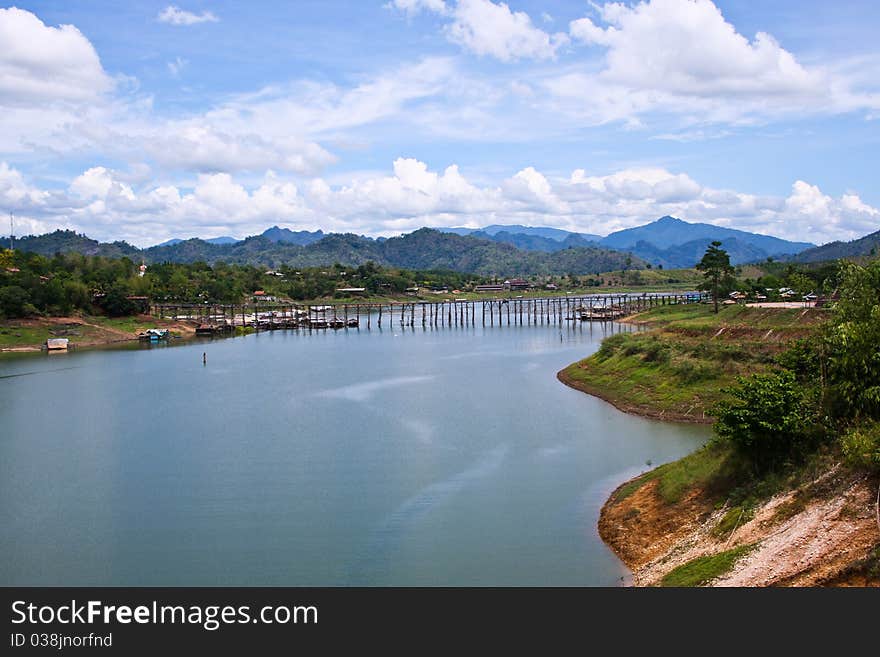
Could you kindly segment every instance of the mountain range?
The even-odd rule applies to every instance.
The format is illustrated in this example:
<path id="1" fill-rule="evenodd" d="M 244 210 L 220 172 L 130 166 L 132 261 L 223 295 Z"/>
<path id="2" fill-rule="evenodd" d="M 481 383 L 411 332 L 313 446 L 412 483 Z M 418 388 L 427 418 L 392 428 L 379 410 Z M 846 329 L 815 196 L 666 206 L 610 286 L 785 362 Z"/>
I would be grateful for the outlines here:
<path id="1" fill-rule="evenodd" d="M 549 239 L 559 242 L 566 240 L 571 235 L 579 235 L 586 241 L 597 242 L 603 238 L 598 235 L 572 232 L 550 227 L 535 227 L 519 225 L 502 225 L 494 224 L 483 228 L 447 227 L 436 228 L 437 230 L 462 235 L 468 235 L 478 232 L 491 236 L 495 236 L 499 233 L 506 233 L 512 235 L 525 235 Z"/>
<path id="2" fill-rule="evenodd" d="M 206 238 L 204 241 L 210 244 L 230 244 L 240 241 L 235 238 L 227 236 L 220 236 L 222 237 Z M 155 246 L 171 246 L 183 242 L 183 239 L 173 238 Z"/>
<path id="3" fill-rule="evenodd" d="M 875 255 L 880 252 L 880 230 L 857 239 L 847 242 L 836 241 L 817 247 L 805 250 L 795 256 L 792 261 L 807 263 Z"/>
<path id="4" fill-rule="evenodd" d="M 646 268 L 646 262 L 628 253 L 593 247 L 570 248 L 552 253 L 520 250 L 511 245 L 468 235 L 464 236 L 424 228 L 402 236 L 381 240 L 350 234 L 330 234 L 305 246 L 281 241 L 275 242 L 260 234 L 231 244 L 212 244 L 196 238 L 141 250 L 124 242 L 102 243 L 71 231 L 60 230 L 44 235 L 17 240 L 17 248 L 50 256 L 58 252 L 79 252 L 87 255 L 124 256 L 149 263 L 162 262 L 222 262 L 275 267 L 286 265 L 295 267 L 326 266 L 337 262 L 355 266 L 371 261 L 382 265 L 412 269 L 444 269 L 489 276 L 515 276 L 577 274 L 593 274 L 614 270 Z"/>
<path id="5" fill-rule="evenodd" d="M 724 248 L 729 254 L 733 265 L 796 254 L 816 245 L 805 242 L 792 242 L 775 237 L 701 223 L 689 223 L 668 215 L 646 225 L 614 232 L 605 237 L 591 234 L 566 231 L 560 229 L 514 225 L 494 225 L 481 229 L 457 228 L 437 228 L 441 231 L 476 236 L 513 245 L 520 249 L 552 252 L 572 247 L 597 247 L 629 252 L 653 264 L 669 268 L 689 268 L 699 261 L 709 243 L 716 240 L 721 241 Z"/>
<path id="6" fill-rule="evenodd" d="M 388 239 L 313 231 L 297 231 L 273 226 L 259 235 L 239 240 L 230 237 L 175 239 L 142 250 L 124 242 L 101 243 L 70 231 L 60 231 L 36 237 L 30 236 L 17 240 L 19 248 L 50 256 L 57 252 L 77 251 L 88 255 L 125 256 L 150 262 L 227 262 L 265 265 L 320 266 L 338 262 L 353 266 L 371 260 L 380 264 L 417 269 L 443 268 L 486 275 L 525 275 L 545 273 L 567 273 L 586 274 L 628 268 L 641 268 L 650 264 L 667 268 L 687 268 L 699 261 L 711 240 L 721 241 L 733 264 L 762 261 L 769 257 L 790 259 L 805 257 L 823 259 L 821 254 L 846 251 L 849 247 L 829 245 L 817 248 L 807 242 L 791 242 L 774 237 L 700 223 L 690 223 L 667 216 L 643 226 L 614 232 L 605 237 L 553 228 L 495 224 L 481 229 L 459 228 L 421 229 L 409 234 Z"/>

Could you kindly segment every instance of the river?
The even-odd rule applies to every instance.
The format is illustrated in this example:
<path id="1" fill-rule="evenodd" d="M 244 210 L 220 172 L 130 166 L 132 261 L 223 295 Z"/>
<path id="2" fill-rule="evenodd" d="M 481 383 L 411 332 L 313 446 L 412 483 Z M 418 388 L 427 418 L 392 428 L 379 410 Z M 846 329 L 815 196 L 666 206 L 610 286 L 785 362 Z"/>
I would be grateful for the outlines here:
<path id="1" fill-rule="evenodd" d="M 625 325 L 580 323 L 575 326 L 523 326 L 416 329 L 395 327 L 305 333 L 278 331 L 219 340 L 42 355 L 3 355 L 0 365 L 0 585 L 242 585 L 527 585 L 613 586 L 626 581 L 627 570 L 599 538 L 596 527 L 600 507 L 616 485 L 653 465 L 681 457 L 708 439 L 707 427 L 663 423 L 623 414 L 606 403 L 558 383 L 555 372 L 596 350 L 607 333 L 633 330 Z"/>

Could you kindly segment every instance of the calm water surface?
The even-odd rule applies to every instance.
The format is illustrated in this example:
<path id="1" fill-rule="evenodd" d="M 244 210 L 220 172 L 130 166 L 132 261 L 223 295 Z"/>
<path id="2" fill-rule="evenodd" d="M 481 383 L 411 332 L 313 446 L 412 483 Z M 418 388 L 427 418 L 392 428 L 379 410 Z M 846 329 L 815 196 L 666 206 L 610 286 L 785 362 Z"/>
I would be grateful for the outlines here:
<path id="1" fill-rule="evenodd" d="M 616 585 L 627 571 L 596 534 L 598 511 L 610 491 L 630 475 L 690 452 L 709 437 L 706 428 L 661 423 L 625 415 L 604 402 L 568 388 L 554 378 L 558 369 L 595 351 L 604 336 L 627 328 L 585 324 L 574 327 L 529 327 L 354 330 L 305 334 L 283 331 L 177 346 L 0 358 L 0 585 Z"/>

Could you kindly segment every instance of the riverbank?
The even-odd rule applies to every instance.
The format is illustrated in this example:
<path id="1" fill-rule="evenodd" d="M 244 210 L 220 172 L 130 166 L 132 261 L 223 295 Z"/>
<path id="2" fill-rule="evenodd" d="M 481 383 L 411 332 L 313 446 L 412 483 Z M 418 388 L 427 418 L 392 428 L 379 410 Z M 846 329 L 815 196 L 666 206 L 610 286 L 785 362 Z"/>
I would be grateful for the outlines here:
<path id="1" fill-rule="evenodd" d="M 603 399 L 623 411 L 661 420 L 710 424 L 713 420 L 710 410 L 725 397 L 723 389 L 735 383 L 737 377 L 765 370 L 772 366 L 775 357 L 791 340 L 808 335 L 823 316 L 823 311 L 814 309 L 773 309 L 726 306 L 716 315 L 707 304 L 686 304 L 659 307 L 623 320 L 653 330 L 619 335 L 606 339 L 595 354 L 560 371 L 556 376 L 566 385 Z"/>
<path id="2" fill-rule="evenodd" d="M 757 478 L 728 446 L 713 443 L 682 459 L 661 466 L 621 484 L 601 508 L 599 534 L 632 571 L 634 586 L 880 585 L 880 537 L 873 509 L 878 479 L 842 465 L 839 450 L 829 449 L 803 463 Z M 724 397 L 723 388 L 735 382 L 738 375 L 770 369 L 777 354 L 792 340 L 809 335 L 823 318 L 821 309 L 724 307 L 716 316 L 707 306 L 661 307 L 628 319 L 653 330 L 610 337 L 594 355 L 558 372 L 558 378 L 568 385 L 611 402 L 620 410 L 658 419 L 694 422 L 711 422 L 711 408 Z"/>
<path id="3" fill-rule="evenodd" d="M 878 479 L 843 466 L 838 453 L 821 454 L 808 464 L 759 480 L 749 479 L 747 472 L 738 472 L 731 454 L 715 445 L 623 483 L 614 491 L 600 511 L 599 534 L 632 572 L 634 586 L 880 586 L 880 537 L 874 508 Z"/>
<path id="4" fill-rule="evenodd" d="M 39 352 L 48 338 L 67 338 L 71 346 L 76 348 L 95 347 L 138 340 L 137 334 L 149 328 L 168 328 L 173 338 L 182 339 L 194 337 L 196 323 L 191 321 L 163 320 L 147 315 L 140 315 L 118 318 L 77 314 L 64 317 L 42 317 L 0 321 L 0 352 Z"/>

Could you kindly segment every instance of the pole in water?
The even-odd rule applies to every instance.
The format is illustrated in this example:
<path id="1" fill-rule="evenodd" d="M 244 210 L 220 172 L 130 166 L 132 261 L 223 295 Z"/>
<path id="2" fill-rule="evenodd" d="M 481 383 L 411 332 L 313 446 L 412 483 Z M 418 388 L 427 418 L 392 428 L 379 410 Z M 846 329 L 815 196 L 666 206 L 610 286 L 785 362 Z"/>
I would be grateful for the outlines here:
<path id="1" fill-rule="evenodd" d="M 206 363 L 206 352 L 203 352 L 203 365 L 207 364 Z"/>

